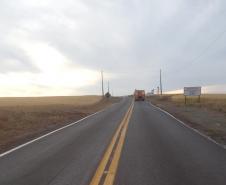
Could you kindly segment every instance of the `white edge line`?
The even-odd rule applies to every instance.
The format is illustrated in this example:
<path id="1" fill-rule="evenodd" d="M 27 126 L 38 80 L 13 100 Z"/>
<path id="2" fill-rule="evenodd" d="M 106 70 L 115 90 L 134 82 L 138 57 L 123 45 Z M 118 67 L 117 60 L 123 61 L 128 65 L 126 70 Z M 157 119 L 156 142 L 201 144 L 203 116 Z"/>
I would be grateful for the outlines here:
<path id="1" fill-rule="evenodd" d="M 152 106 L 158 109 L 174 119 L 179 122 L 187 128 L 191 129 L 192 130 L 201 136 L 212 142 L 217 145 L 224 149 L 226 149 L 226 145 L 221 144 L 215 141 L 215 140 L 208 136 L 204 134 L 198 130 L 194 128 L 193 128 L 187 124 L 177 118 L 165 110 L 164 110 L 161 108 L 155 105 L 150 102 L 149 102 L 151 106 Z"/>
<path id="2" fill-rule="evenodd" d="M 0 153 L 0 158 L 9 154 L 19 149 L 24 147 L 41 139 L 53 134 L 62 130 L 66 128 L 74 125 L 84 120 L 97 114 L 103 112 L 105 109 L 110 108 L 108 107 L 106 108 L 105 108 L 99 111 L 89 115 L 77 121 L 62 127 L 48 133 L 37 138 L 32 140 L 20 145 L 5 152 L 1 154 Z"/>

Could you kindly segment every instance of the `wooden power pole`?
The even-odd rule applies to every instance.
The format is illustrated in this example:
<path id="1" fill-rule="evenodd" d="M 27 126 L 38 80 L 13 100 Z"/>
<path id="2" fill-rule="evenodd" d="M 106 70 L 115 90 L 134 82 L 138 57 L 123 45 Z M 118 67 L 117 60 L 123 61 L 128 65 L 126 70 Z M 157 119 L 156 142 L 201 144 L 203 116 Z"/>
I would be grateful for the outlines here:
<path id="1" fill-rule="evenodd" d="M 102 95 L 104 98 L 104 80 L 103 77 L 104 79 L 103 74 L 103 70 L 101 70 L 101 76 L 102 90 Z"/>
<path id="2" fill-rule="evenodd" d="M 108 93 L 110 93 L 109 80 L 108 82 Z"/>
<path id="3" fill-rule="evenodd" d="M 161 68 L 160 71 L 160 93 L 162 96 L 162 79 Z"/>

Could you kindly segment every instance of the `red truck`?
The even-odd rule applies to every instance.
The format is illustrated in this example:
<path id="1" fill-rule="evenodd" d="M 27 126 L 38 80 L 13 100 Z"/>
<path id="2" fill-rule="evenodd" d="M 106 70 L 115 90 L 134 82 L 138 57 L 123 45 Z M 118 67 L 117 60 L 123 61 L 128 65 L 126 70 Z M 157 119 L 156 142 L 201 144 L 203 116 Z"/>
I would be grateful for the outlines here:
<path id="1" fill-rule="evenodd" d="M 135 101 L 144 101 L 145 99 L 145 91 L 143 90 L 135 90 L 134 95 Z"/>

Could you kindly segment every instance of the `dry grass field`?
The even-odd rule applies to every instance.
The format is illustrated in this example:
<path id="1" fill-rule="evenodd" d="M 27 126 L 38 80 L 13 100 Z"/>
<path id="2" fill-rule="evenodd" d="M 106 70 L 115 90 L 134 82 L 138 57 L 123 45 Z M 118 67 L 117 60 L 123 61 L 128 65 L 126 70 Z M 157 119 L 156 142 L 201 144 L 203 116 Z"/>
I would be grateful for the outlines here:
<path id="1" fill-rule="evenodd" d="M 226 94 L 205 94 L 201 96 L 200 103 L 197 100 L 199 99 L 196 97 L 188 97 L 187 100 L 187 104 L 190 106 L 199 106 L 214 110 L 226 113 Z M 170 96 L 169 100 L 176 103 L 180 105 L 184 104 L 184 99 L 185 99 L 183 95 L 173 95 L 171 96 Z"/>
<path id="2" fill-rule="evenodd" d="M 100 96 L 75 96 L 73 97 L 39 97 L 17 98 L 0 98 L 0 152 L 4 151 L 16 145 L 20 144 L 49 131 L 60 127 L 66 124 L 73 122 L 82 118 L 90 114 L 106 107 L 120 100 L 119 98 L 102 99 Z"/>
<path id="3" fill-rule="evenodd" d="M 99 96 L 60 96 L 56 97 L 8 97 L 4 98 L 0 97 L 0 107 L 4 107 L 11 106 L 15 107 L 16 106 L 32 106 L 59 105 L 66 105 L 81 106 L 88 105 L 96 103 L 101 100 L 101 97 Z"/>
<path id="4" fill-rule="evenodd" d="M 152 103 L 166 110 L 183 121 L 188 124 L 192 127 L 197 129 L 216 140 L 218 142 L 226 145 L 226 94 L 205 94 L 201 96 L 200 104 L 197 97 L 188 97 L 186 106 L 185 104 L 184 95 L 170 95 L 156 96 L 152 96 L 148 98 Z"/>

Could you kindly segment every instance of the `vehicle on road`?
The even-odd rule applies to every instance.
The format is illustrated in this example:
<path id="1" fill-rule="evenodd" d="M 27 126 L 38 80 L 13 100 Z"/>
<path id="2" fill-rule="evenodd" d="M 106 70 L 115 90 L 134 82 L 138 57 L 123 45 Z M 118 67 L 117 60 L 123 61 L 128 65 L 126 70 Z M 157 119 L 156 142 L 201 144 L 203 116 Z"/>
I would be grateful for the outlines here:
<path id="1" fill-rule="evenodd" d="M 136 101 L 144 101 L 145 99 L 145 91 L 143 90 L 135 90 L 134 95 L 135 102 Z"/>

